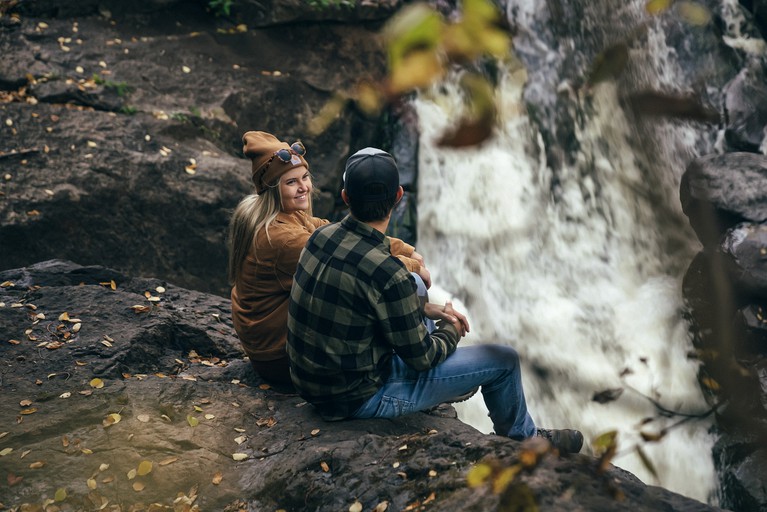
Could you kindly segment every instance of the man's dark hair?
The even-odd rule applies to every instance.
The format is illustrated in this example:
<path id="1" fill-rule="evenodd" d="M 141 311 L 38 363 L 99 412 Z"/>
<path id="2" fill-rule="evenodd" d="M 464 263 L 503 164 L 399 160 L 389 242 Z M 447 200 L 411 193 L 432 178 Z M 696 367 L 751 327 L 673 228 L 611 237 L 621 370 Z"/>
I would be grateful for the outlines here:
<path id="1" fill-rule="evenodd" d="M 388 216 L 395 206 L 397 201 L 396 196 L 378 201 L 366 201 L 363 199 L 356 199 L 347 195 L 349 208 L 352 215 L 358 220 L 362 222 L 373 222 L 382 220 Z M 381 194 L 381 190 L 385 188 L 383 185 L 377 183 L 367 186 L 365 191 L 372 195 Z"/>

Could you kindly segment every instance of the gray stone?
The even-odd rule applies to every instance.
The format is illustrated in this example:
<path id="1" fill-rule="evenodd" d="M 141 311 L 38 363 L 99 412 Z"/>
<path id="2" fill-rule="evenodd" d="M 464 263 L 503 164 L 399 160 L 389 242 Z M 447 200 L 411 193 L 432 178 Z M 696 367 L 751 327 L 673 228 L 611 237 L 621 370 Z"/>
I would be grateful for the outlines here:
<path id="1" fill-rule="evenodd" d="M 767 298 L 767 224 L 741 223 L 726 232 L 721 248 L 729 271 L 729 279 L 733 285 L 744 293 L 758 297 Z"/>
<path id="2" fill-rule="evenodd" d="M 767 220 L 767 156 L 742 152 L 735 152 L 718 155 L 709 155 L 697 158 L 689 164 L 682 178 L 680 186 L 680 196 L 682 207 L 698 237 L 704 245 L 710 247 L 719 243 L 726 230 L 743 221 L 762 222 Z"/>

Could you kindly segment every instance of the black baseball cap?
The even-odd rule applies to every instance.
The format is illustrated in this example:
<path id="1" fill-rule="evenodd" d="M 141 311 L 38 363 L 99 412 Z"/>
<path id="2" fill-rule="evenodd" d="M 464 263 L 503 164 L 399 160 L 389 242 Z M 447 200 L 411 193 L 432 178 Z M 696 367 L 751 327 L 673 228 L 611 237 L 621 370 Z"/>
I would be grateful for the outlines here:
<path id="1" fill-rule="evenodd" d="M 377 148 L 368 147 L 354 153 L 347 161 L 344 174 L 344 188 L 349 198 L 367 202 L 388 200 L 395 197 L 399 188 L 399 172 L 395 160 L 389 153 Z"/>

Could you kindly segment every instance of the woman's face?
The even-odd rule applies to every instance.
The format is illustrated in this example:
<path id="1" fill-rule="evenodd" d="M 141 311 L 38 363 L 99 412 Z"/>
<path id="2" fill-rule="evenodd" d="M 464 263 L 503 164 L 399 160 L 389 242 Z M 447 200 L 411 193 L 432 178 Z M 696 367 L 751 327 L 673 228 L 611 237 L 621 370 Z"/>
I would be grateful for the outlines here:
<path id="1" fill-rule="evenodd" d="M 308 170 L 303 165 L 292 169 L 281 176 L 279 184 L 282 203 L 282 211 L 289 213 L 300 210 L 307 210 L 309 207 L 309 198 L 312 187 L 311 177 Z"/>

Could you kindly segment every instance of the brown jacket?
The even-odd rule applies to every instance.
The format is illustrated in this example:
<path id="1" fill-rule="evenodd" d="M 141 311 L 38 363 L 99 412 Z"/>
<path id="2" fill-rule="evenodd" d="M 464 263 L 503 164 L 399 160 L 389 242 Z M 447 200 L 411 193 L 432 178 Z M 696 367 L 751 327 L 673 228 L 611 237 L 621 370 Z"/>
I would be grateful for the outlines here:
<path id="1" fill-rule="evenodd" d="M 319 227 L 328 224 L 327 220 L 309 216 L 303 211 L 288 213 L 280 212 L 269 228 L 269 239 L 264 228 L 257 233 L 253 246 L 246 257 L 239 277 L 231 291 L 232 315 L 235 329 L 246 353 L 253 361 L 270 361 L 286 356 L 287 321 L 289 297 L 294 275 L 300 254 L 311 234 Z M 420 269 L 420 264 L 411 258 L 414 248 L 398 239 L 391 237 L 391 252 L 401 260 L 409 271 L 416 272 Z M 257 247 L 257 258 L 253 253 Z"/>

